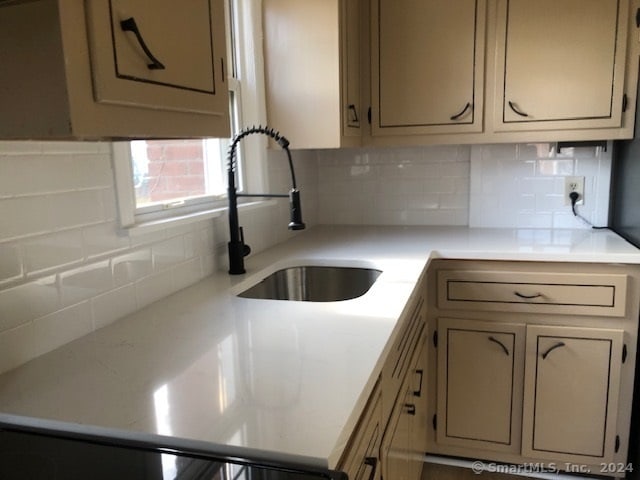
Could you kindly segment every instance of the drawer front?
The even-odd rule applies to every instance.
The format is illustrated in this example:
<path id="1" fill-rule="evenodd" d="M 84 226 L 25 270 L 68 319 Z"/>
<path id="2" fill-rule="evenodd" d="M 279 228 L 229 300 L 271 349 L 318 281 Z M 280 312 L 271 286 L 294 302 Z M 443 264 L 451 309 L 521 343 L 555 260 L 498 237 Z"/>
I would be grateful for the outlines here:
<path id="1" fill-rule="evenodd" d="M 348 452 L 341 462 L 339 469 L 347 474 L 349 479 L 360 480 L 376 479 L 380 478 L 380 469 L 378 463 L 378 453 L 381 443 L 382 434 L 381 417 L 381 397 L 379 385 L 374 390 L 369 404 L 366 411 L 363 415 L 356 434 L 351 440 Z"/>
<path id="2" fill-rule="evenodd" d="M 419 296 L 412 305 L 409 311 L 409 317 L 405 322 L 402 329 L 382 370 L 381 374 L 383 387 L 386 394 L 384 401 L 383 410 L 384 414 L 390 413 L 391 407 L 395 401 L 396 395 L 409 368 L 411 359 L 420 339 L 424 337 L 423 333 L 426 327 L 426 308 L 424 296 Z M 393 392 L 392 398 L 388 398 L 389 392 Z"/>
<path id="3" fill-rule="evenodd" d="M 627 275 L 512 272 L 458 271 L 443 270 L 438 273 L 438 307 L 445 309 L 510 311 L 536 313 L 551 313 L 608 316 L 616 316 L 621 317 L 625 315 Z"/>

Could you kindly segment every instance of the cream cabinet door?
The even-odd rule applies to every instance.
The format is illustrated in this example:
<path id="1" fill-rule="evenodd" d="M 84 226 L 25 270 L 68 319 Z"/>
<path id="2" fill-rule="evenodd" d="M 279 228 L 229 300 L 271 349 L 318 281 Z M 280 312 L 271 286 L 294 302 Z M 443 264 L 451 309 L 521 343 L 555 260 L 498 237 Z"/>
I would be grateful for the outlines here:
<path id="1" fill-rule="evenodd" d="M 87 19 L 90 42 L 94 95 L 97 102 L 228 116 L 228 89 L 225 76 L 226 41 L 224 34 L 224 5 L 222 0 L 187 0 L 180 2 L 169 0 L 92 0 L 87 3 Z"/>
<path id="2" fill-rule="evenodd" d="M 618 330 L 544 326 L 527 326 L 527 336 L 523 425 L 523 455 L 579 463 L 609 462 L 613 460 L 616 447 L 616 424 L 623 342 L 623 330 Z"/>
<path id="3" fill-rule="evenodd" d="M 628 0 L 500 0 L 499 7 L 497 37 L 496 98 L 495 131 L 524 130 L 540 130 L 619 127 L 622 120 L 628 5 Z"/>
<path id="4" fill-rule="evenodd" d="M 484 51 L 486 0 L 429 0 L 379 0 L 372 3 L 372 131 L 373 135 L 426 134 L 457 132 L 477 132 L 482 131 L 483 107 Z"/>
<path id="5" fill-rule="evenodd" d="M 521 324 L 498 323 L 475 320 L 440 318 L 438 322 L 437 407 L 437 442 L 442 444 L 512 452 L 520 452 L 520 436 L 524 343 L 525 326 Z"/>

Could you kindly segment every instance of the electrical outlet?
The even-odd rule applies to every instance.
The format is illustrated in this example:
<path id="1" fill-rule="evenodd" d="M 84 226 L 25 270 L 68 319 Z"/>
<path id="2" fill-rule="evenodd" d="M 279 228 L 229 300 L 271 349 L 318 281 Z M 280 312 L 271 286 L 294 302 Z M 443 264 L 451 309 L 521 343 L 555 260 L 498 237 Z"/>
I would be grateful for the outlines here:
<path id="1" fill-rule="evenodd" d="M 584 205 L 584 194 L 585 176 L 568 176 L 564 177 L 565 181 L 564 195 L 565 201 L 565 205 L 571 206 L 571 200 L 569 196 L 570 192 L 576 192 L 579 194 L 578 201 L 575 203 L 579 205 Z"/>

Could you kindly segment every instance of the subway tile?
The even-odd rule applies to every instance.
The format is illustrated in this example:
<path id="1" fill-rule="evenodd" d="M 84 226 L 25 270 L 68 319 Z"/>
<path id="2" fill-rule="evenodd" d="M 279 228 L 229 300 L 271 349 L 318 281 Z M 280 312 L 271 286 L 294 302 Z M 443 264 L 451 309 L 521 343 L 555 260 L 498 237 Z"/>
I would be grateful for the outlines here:
<path id="1" fill-rule="evenodd" d="M 49 200 L 47 196 L 36 196 L 32 197 L 22 197 L 16 198 L 0 199 L 0 239 L 7 239 L 49 232 L 55 227 L 55 223 L 52 218 Z"/>
<path id="2" fill-rule="evenodd" d="M 0 284 L 9 280 L 18 279 L 22 276 L 24 271 L 23 268 L 22 253 L 19 244 L 15 243 L 10 243 L 8 244 L 0 244 Z"/>
<path id="3" fill-rule="evenodd" d="M 35 337 L 32 322 L 12 329 L 0 332 L 0 373 L 3 373 L 16 367 L 28 361 L 36 356 Z"/>
<path id="4" fill-rule="evenodd" d="M 151 248 L 154 268 L 155 271 L 163 270 L 174 266 L 185 260 L 185 253 L 184 240 L 183 236 L 177 236 L 153 245 Z"/>
<path id="5" fill-rule="evenodd" d="M 112 222 L 114 221 L 83 228 L 82 230 L 85 252 L 88 258 L 90 258 L 120 251 L 130 247 L 130 240 L 128 235 L 121 233 L 116 222 Z"/>
<path id="6" fill-rule="evenodd" d="M 90 264 L 71 270 L 59 274 L 60 282 L 61 299 L 63 305 L 72 305 L 91 298 L 113 288 L 114 282 L 109 260 L 99 262 Z"/>
<path id="7" fill-rule="evenodd" d="M 88 302 L 82 302 L 51 314 L 34 320 L 33 324 L 34 352 L 36 356 L 49 352 L 65 344 L 81 337 L 91 332 L 93 328 L 90 303 Z"/>
<path id="8" fill-rule="evenodd" d="M 117 256 L 111 259 L 111 268 L 115 286 L 121 286 L 132 283 L 150 275 L 153 271 L 153 264 L 150 248 L 143 248 L 132 252 Z"/>
<path id="9" fill-rule="evenodd" d="M 201 263 L 198 258 L 195 258 L 176 266 L 173 270 L 173 276 L 174 288 L 176 291 L 187 287 L 199 281 L 202 277 Z"/>
<path id="10" fill-rule="evenodd" d="M 167 270 L 154 274 L 144 278 L 135 283 L 136 295 L 136 299 L 138 308 L 142 308 L 174 292 L 173 283 L 173 276 L 171 270 Z"/>
<path id="11" fill-rule="evenodd" d="M 0 141 L 0 155 L 15 155 L 38 154 L 42 154 L 42 143 L 34 141 L 10 141 Z"/>
<path id="12" fill-rule="evenodd" d="M 104 221 L 104 213 L 102 197 L 102 192 L 99 190 L 87 190 L 85 191 L 67 192 L 50 196 L 51 209 L 57 229 L 93 224 Z"/>
<path id="13" fill-rule="evenodd" d="M 70 230 L 36 237 L 23 243 L 24 263 L 27 274 L 38 272 L 80 261 L 84 258 L 83 241 L 81 230 Z"/>
<path id="14" fill-rule="evenodd" d="M 137 311 L 138 307 L 137 308 L 135 289 L 134 285 L 126 285 L 126 286 L 118 288 L 92 298 L 91 305 L 94 330 L 104 327 L 125 316 Z"/>

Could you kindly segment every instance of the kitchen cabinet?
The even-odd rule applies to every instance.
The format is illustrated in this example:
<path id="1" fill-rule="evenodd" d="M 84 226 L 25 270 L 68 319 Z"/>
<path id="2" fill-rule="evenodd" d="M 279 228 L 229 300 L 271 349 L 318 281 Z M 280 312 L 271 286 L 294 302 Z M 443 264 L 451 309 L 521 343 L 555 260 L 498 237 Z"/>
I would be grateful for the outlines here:
<path id="1" fill-rule="evenodd" d="M 627 0 L 543 0 L 535 2 L 524 0 L 501 0 L 498 7 L 496 83 L 495 131 L 570 129 L 620 127 L 622 119 L 629 6 Z"/>
<path id="2" fill-rule="evenodd" d="M 430 265 L 427 285 L 430 346 L 427 391 L 429 395 L 428 405 L 434 428 L 428 433 L 428 453 L 512 463 L 544 463 L 562 468 L 577 465 L 594 473 L 615 476 L 616 472 L 602 472 L 600 463 L 626 463 L 628 447 L 638 328 L 640 268 L 620 265 L 519 262 L 488 262 L 437 260 Z"/>
<path id="3" fill-rule="evenodd" d="M 372 3 L 372 135 L 427 134 L 473 132 L 481 132 L 483 124 L 483 105 L 486 4 L 485 0 L 464 0 L 455 2 L 436 0 L 427 2 L 412 0 L 382 0 Z"/>
<path id="4" fill-rule="evenodd" d="M 616 329 L 589 329 L 535 325 L 527 327 L 527 345 L 525 381 L 523 437 L 523 455 L 579 463 L 588 462 L 614 462 L 616 450 L 616 427 L 624 332 Z"/>
<path id="5" fill-rule="evenodd" d="M 370 53 L 371 75 L 371 133 L 363 142 L 375 146 L 405 145 L 545 142 L 633 138 L 640 45 L 635 17 L 640 2 L 635 0 L 545 0 L 541 3 L 524 0 L 466 0 L 453 3 L 440 0 L 426 2 L 379 0 L 371 3 Z"/>
<path id="6" fill-rule="evenodd" d="M 411 480 L 420 480 L 426 447 L 426 434 L 427 420 L 426 403 L 424 399 L 426 395 L 424 377 L 426 370 L 426 338 L 423 336 L 417 347 L 418 348 L 408 373 L 401 389 L 382 442 L 381 452 L 382 462 L 382 477 L 386 479 Z"/>
<path id="7" fill-rule="evenodd" d="M 426 344 L 426 306 L 424 278 L 421 278 L 397 325 L 398 332 L 392 344 L 373 392 L 369 397 L 368 403 L 338 465 L 338 469 L 347 473 L 350 479 L 369 479 L 420 480 L 427 439 L 428 414 L 427 403 L 426 378 L 428 355 Z"/>
<path id="8" fill-rule="evenodd" d="M 381 478 L 379 464 L 379 451 L 383 426 L 381 414 L 381 398 L 380 385 L 378 384 L 370 397 L 368 405 L 360 420 L 357 432 L 350 442 L 351 446 L 339 469 L 348 475 L 349 480 L 378 480 Z"/>
<path id="9" fill-rule="evenodd" d="M 366 117 L 361 100 L 361 25 L 365 17 L 362 13 L 363 5 L 362 0 L 314 0 L 302 2 L 294 0 L 264 0 L 263 5 L 263 15 L 267 116 L 269 125 L 285 133 L 291 142 L 291 148 L 334 148 L 360 145 L 363 121 Z"/>
<path id="10" fill-rule="evenodd" d="M 522 389 L 525 327 L 521 324 L 486 322 L 463 319 L 440 318 L 438 322 L 437 407 L 440 426 L 437 430 L 437 439 L 439 443 L 503 451 L 518 451 L 520 447 L 518 433 L 522 415 L 516 407 L 522 403 Z"/>
<path id="11" fill-rule="evenodd" d="M 75 1 L 38 0 L 24 3 L 10 3 L 0 8 L 0 41 L 9 47 L 0 51 L 0 61 L 11 68 L 5 69 L 0 90 L 0 100 L 6 113 L 0 121 L 0 136 L 7 138 L 128 138 L 230 136 L 227 78 L 224 0 L 190 0 L 186 5 L 164 0 L 152 2 L 144 1 L 97 0 L 89 2 Z"/>

